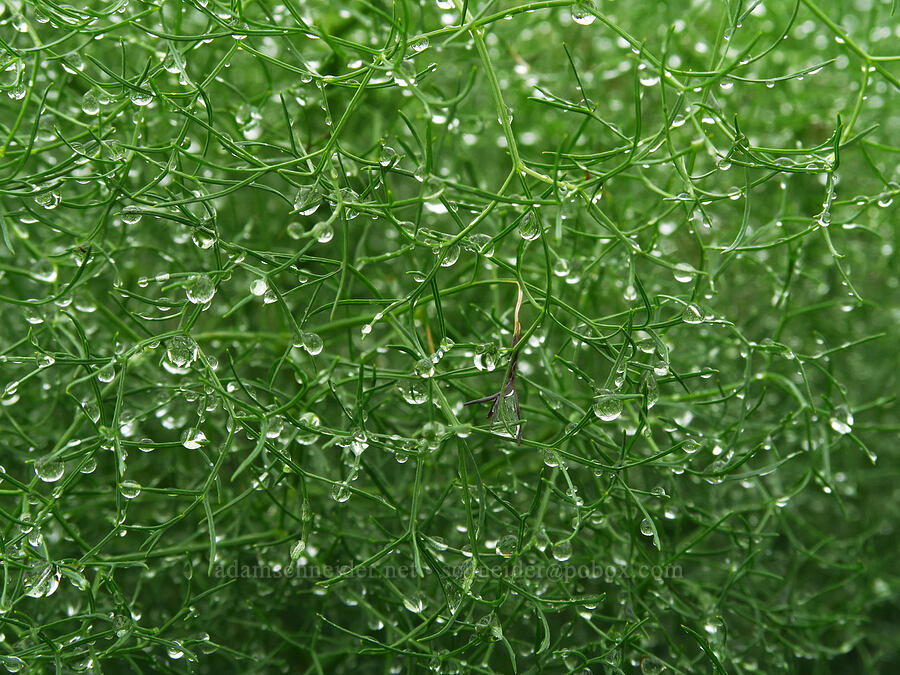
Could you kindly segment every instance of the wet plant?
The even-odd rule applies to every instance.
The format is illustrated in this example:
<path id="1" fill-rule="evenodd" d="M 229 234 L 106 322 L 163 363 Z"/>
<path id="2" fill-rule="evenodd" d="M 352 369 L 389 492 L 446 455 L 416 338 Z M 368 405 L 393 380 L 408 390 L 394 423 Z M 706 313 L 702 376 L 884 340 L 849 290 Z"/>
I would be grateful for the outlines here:
<path id="1" fill-rule="evenodd" d="M 897 483 L 898 249 L 900 25 L 888 0 L 631 3 L 611 0 L 463 1 L 9 0 L 0 14 L 0 672 L 778 673 L 893 672 L 898 669 Z"/>

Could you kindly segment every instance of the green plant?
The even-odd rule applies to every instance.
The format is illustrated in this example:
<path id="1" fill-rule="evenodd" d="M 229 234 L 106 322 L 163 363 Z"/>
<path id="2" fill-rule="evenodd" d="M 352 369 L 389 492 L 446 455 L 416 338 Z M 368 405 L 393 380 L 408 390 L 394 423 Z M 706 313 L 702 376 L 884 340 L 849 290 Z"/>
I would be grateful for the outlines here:
<path id="1" fill-rule="evenodd" d="M 889 46 L 900 30 L 890 2 L 660 3 L 483 2 L 95 2 L 77 6 L 45 1 L 3 4 L 0 16 L 0 236 L 0 535 L 0 662 L 9 670 L 213 672 L 746 672 L 884 671 L 897 667 L 896 480 L 897 197 L 898 61 Z"/>

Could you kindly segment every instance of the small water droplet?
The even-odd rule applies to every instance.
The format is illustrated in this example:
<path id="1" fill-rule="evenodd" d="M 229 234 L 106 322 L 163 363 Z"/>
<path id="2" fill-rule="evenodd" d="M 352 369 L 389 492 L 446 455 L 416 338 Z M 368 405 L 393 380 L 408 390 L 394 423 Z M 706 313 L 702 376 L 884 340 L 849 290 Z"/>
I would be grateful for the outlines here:
<path id="1" fill-rule="evenodd" d="M 682 444 L 681 448 L 683 452 L 690 455 L 694 454 L 702 449 L 702 444 L 696 440 L 691 438 L 687 438 Z"/>
<path id="2" fill-rule="evenodd" d="M 847 405 L 841 404 L 835 408 L 832 415 L 829 420 L 831 428 L 837 432 L 843 435 L 851 433 L 854 422 L 854 418 Z"/>
<path id="3" fill-rule="evenodd" d="M 304 540 L 300 539 L 293 544 L 290 549 L 290 555 L 291 563 L 294 564 L 296 563 L 306 549 L 306 543 Z"/>

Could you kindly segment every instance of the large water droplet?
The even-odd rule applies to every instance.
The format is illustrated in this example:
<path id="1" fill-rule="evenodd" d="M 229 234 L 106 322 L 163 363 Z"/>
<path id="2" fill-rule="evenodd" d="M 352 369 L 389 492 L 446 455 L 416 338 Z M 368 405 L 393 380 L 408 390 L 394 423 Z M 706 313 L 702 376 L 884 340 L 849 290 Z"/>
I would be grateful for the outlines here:
<path id="1" fill-rule="evenodd" d="M 583 4 L 580 3 L 571 9 L 572 20 L 577 24 L 586 26 L 593 24 L 597 17 Z"/>
<path id="2" fill-rule="evenodd" d="M 508 558 L 516 553 L 518 541 L 516 535 L 505 535 L 499 539 L 495 547 L 495 552 L 500 555 Z"/>
<path id="3" fill-rule="evenodd" d="M 552 554 L 554 559 L 560 562 L 568 561 L 572 554 L 572 545 L 570 540 L 557 542 L 552 545 Z"/>
<path id="4" fill-rule="evenodd" d="M 82 110 L 86 115 L 93 116 L 98 114 L 100 107 L 96 94 L 92 91 L 87 91 L 82 98 Z"/>
<path id="5" fill-rule="evenodd" d="M 426 386 L 422 381 L 411 380 L 397 386 L 406 402 L 412 405 L 422 405 L 427 399 L 428 395 Z"/>
<path id="6" fill-rule="evenodd" d="M 343 503 L 349 500 L 351 495 L 351 492 L 345 483 L 337 483 L 332 486 L 332 498 L 339 503 Z"/>
<path id="7" fill-rule="evenodd" d="M 268 285 L 265 279 L 261 278 L 256 278 L 251 282 L 250 286 L 250 290 L 253 295 L 258 297 L 264 295 L 268 290 Z"/>
<path id="8" fill-rule="evenodd" d="M 303 347 L 309 354 L 315 356 L 322 352 L 324 345 L 322 338 L 318 334 L 311 332 L 302 332 L 300 338 L 300 340 Z"/>
<path id="9" fill-rule="evenodd" d="M 692 324 L 698 324 L 703 322 L 703 312 L 697 305 L 692 303 L 687 305 L 684 309 L 682 318 L 685 323 Z"/>
<path id="10" fill-rule="evenodd" d="M 142 490 L 142 486 L 137 482 L 133 480 L 125 480 L 120 484 L 119 491 L 125 499 L 133 499 L 139 496 Z"/>
<path id="11" fill-rule="evenodd" d="M 613 421 L 620 417 L 623 411 L 623 401 L 617 397 L 613 391 L 606 389 L 601 389 L 593 403 L 593 410 L 595 415 L 600 419 L 604 421 Z"/>
<path id="12" fill-rule="evenodd" d="M 430 378 L 435 374 L 435 370 L 433 362 L 429 357 L 421 358 L 416 364 L 415 369 L 416 374 L 423 378 Z"/>
<path id="13" fill-rule="evenodd" d="M 37 461 L 34 466 L 35 473 L 42 482 L 52 483 L 57 481 L 64 475 L 64 462 L 48 457 Z"/>
<path id="14" fill-rule="evenodd" d="M 298 190 L 295 196 L 294 203 L 294 208 L 301 216 L 308 216 L 313 214 L 320 206 L 322 202 L 321 195 L 316 187 L 310 186 L 301 186 Z"/>
<path id="15" fill-rule="evenodd" d="M 185 290 L 187 298 L 191 303 L 198 304 L 205 304 L 211 301 L 214 296 L 216 291 L 214 281 L 207 275 L 201 274 L 193 277 Z"/>
<path id="16" fill-rule="evenodd" d="M 29 597 L 36 598 L 48 597 L 54 594 L 58 588 L 61 575 L 57 567 L 51 563 L 44 561 L 36 561 L 24 574 L 23 582 L 26 593 Z"/>
<path id="17" fill-rule="evenodd" d="M 197 358 L 198 352 L 198 346 L 196 342 L 188 336 L 182 335 L 176 335 L 169 339 L 167 343 L 167 357 L 172 364 L 179 368 L 183 368 L 188 366 Z"/>
<path id="18" fill-rule="evenodd" d="M 519 226 L 518 230 L 521 237 L 528 241 L 532 241 L 538 238 L 541 233 L 540 223 L 531 211 L 525 214 Z"/>

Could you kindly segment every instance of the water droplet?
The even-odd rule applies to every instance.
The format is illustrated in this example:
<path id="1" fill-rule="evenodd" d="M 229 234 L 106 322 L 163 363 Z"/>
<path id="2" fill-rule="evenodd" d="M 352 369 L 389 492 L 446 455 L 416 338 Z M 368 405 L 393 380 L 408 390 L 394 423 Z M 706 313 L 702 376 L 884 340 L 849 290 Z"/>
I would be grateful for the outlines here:
<path id="1" fill-rule="evenodd" d="M 651 373 L 645 373 L 643 377 L 643 388 L 645 392 L 647 407 L 649 409 L 655 406 L 659 398 L 659 391 L 657 382 L 655 376 Z"/>
<path id="2" fill-rule="evenodd" d="M 143 90 L 138 89 L 131 93 L 131 101 L 136 105 L 142 107 L 149 105 L 153 100 L 153 93 Z"/>
<path id="3" fill-rule="evenodd" d="M 185 290 L 187 298 L 191 303 L 198 304 L 205 304 L 213 299 L 216 291 L 214 281 L 207 275 L 201 274 L 193 277 L 189 284 Z"/>
<path id="4" fill-rule="evenodd" d="M 86 115 L 93 116 L 98 114 L 100 107 L 96 94 L 92 91 L 87 91 L 82 98 L 82 104 L 81 106 L 82 110 Z"/>
<path id="5" fill-rule="evenodd" d="M 500 555 L 508 558 L 516 553 L 518 541 L 516 535 L 505 535 L 499 539 L 495 547 L 495 552 Z"/>
<path id="6" fill-rule="evenodd" d="M 318 334 L 311 332 L 303 332 L 300 337 L 300 341 L 303 347 L 310 355 L 315 356 L 322 352 L 324 345 L 322 338 Z"/>
<path id="7" fill-rule="evenodd" d="M 553 273 L 558 277 L 564 277 L 568 275 L 569 271 L 569 265 L 567 260 L 563 258 L 558 258 L 554 264 L 553 269 Z"/>
<path id="8" fill-rule="evenodd" d="M 136 224 L 142 219 L 142 213 L 139 207 L 134 205 L 128 205 L 123 208 L 120 215 L 123 222 L 127 224 Z"/>
<path id="9" fill-rule="evenodd" d="M 205 250 L 209 249 L 215 244 L 216 238 L 211 234 L 199 228 L 195 228 L 191 235 L 192 242 L 199 248 Z"/>
<path id="10" fill-rule="evenodd" d="M 349 500 L 351 495 L 351 492 L 345 483 L 337 483 L 332 486 L 332 498 L 339 503 L 343 503 Z"/>
<path id="11" fill-rule="evenodd" d="M 32 266 L 31 271 L 33 277 L 41 281 L 48 283 L 53 283 L 57 278 L 57 271 L 55 265 L 48 259 L 44 258 L 39 260 Z"/>
<path id="12" fill-rule="evenodd" d="M 684 308 L 682 318 L 685 323 L 692 324 L 698 324 L 703 322 L 703 311 L 694 303 L 688 305 Z"/>
<path id="13" fill-rule="evenodd" d="M 571 12 L 572 20 L 576 23 L 584 26 L 591 25 L 596 20 L 596 16 L 583 4 L 579 3 L 572 8 Z"/>
<path id="14" fill-rule="evenodd" d="M 47 210 L 54 210 L 61 202 L 61 196 L 56 192 L 52 190 L 47 190 L 40 193 L 34 197 L 35 203 Z"/>
<path id="15" fill-rule="evenodd" d="M 313 412 L 307 412 L 299 417 L 299 422 L 301 426 L 311 429 L 317 429 L 321 424 L 320 419 Z M 296 442 L 302 445 L 311 445 L 317 440 L 318 434 L 314 431 L 307 431 L 302 428 L 295 438 Z"/>
<path id="16" fill-rule="evenodd" d="M 643 675 L 661 675 L 666 672 L 666 668 L 663 662 L 653 657 L 644 657 L 640 662 L 640 668 Z"/>
<path id="17" fill-rule="evenodd" d="M 250 290 L 253 295 L 258 297 L 264 295 L 268 290 L 268 285 L 265 279 L 261 278 L 256 278 L 251 282 L 250 286 Z"/>
<path id="18" fill-rule="evenodd" d="M 521 237 L 528 241 L 532 241 L 536 239 L 540 236 L 541 232 L 540 224 L 532 212 L 529 212 L 525 214 L 519 226 L 518 230 Z"/>
<path id="19" fill-rule="evenodd" d="M 37 461 L 34 466 L 35 473 L 42 482 L 51 483 L 58 481 L 64 475 L 64 462 L 48 457 Z"/>
<path id="20" fill-rule="evenodd" d="M 416 374 L 423 378 L 431 378 L 435 373 L 434 365 L 432 361 L 429 357 L 421 358 L 416 364 L 415 369 Z"/>
<path id="21" fill-rule="evenodd" d="M 398 385 L 401 394 L 406 402 L 412 405 L 420 405 L 426 402 L 428 397 L 427 386 L 423 382 L 415 380 L 411 380 L 404 384 Z"/>
<path id="22" fill-rule="evenodd" d="M 674 273 L 674 279 L 680 283 L 690 283 L 693 279 L 693 269 L 689 264 L 683 263 L 677 263 Z"/>
<path id="23" fill-rule="evenodd" d="M 23 582 L 26 593 L 29 597 L 36 598 L 48 597 L 54 594 L 58 588 L 61 575 L 58 569 L 54 564 L 44 561 L 36 561 L 24 574 Z"/>
<path id="24" fill-rule="evenodd" d="M 459 244 L 451 244 L 443 247 L 444 255 L 440 263 L 442 267 L 449 267 L 456 263 L 460 255 L 461 250 Z"/>
<path id="25" fill-rule="evenodd" d="M 322 201 L 319 191 L 313 186 L 301 186 L 296 193 L 294 201 L 294 208 L 301 216 L 308 216 L 313 214 L 320 206 Z"/>
<path id="26" fill-rule="evenodd" d="M 109 383 L 114 379 L 115 375 L 115 368 L 111 365 L 106 365 L 97 371 L 96 377 L 99 382 L 104 383 Z"/>
<path id="27" fill-rule="evenodd" d="M 644 518 L 640 524 L 640 532 L 645 536 L 653 536 L 654 533 L 653 528 L 653 524 L 649 518 Z"/>
<path id="28" fill-rule="evenodd" d="M 190 336 L 176 335 L 169 339 L 167 343 L 167 356 L 169 361 L 178 368 L 183 368 L 188 366 L 195 361 L 198 355 L 198 345 Z"/>
<path id="29" fill-rule="evenodd" d="M 681 449 L 687 454 L 691 455 L 697 452 L 702 449 L 702 444 L 696 440 L 691 438 L 687 438 L 682 444 Z"/>
<path id="30" fill-rule="evenodd" d="M 403 598 L 403 606 L 409 611 L 413 613 L 420 613 L 424 610 L 426 605 L 424 595 L 418 592 L 415 592 Z"/>
<path id="31" fill-rule="evenodd" d="M 367 440 L 367 434 L 363 431 L 357 431 L 353 436 L 350 447 L 354 455 L 359 456 L 369 447 Z"/>
<path id="32" fill-rule="evenodd" d="M 378 159 L 379 164 L 383 167 L 388 167 L 395 162 L 398 158 L 397 152 L 390 146 L 383 146 Z"/>
<path id="33" fill-rule="evenodd" d="M 486 257 L 491 257 L 494 253 L 494 245 L 492 239 L 489 235 L 480 233 L 471 236 L 469 240 L 475 251 Z"/>
<path id="34" fill-rule="evenodd" d="M 331 224 L 326 221 L 320 221 L 311 229 L 311 235 L 316 239 L 318 243 L 324 244 L 329 242 L 333 239 L 334 233 Z"/>
<path id="35" fill-rule="evenodd" d="M 306 232 L 305 227 L 301 223 L 296 221 L 293 221 L 288 224 L 286 229 L 288 234 L 292 239 L 299 240 L 304 236 Z"/>
<path id="36" fill-rule="evenodd" d="M 2 655 L 0 658 L 0 664 L 10 673 L 17 673 L 25 668 L 26 664 L 22 659 L 16 656 L 8 655 Z"/>
<path id="37" fill-rule="evenodd" d="M 183 447 L 191 450 L 200 448 L 207 440 L 204 432 L 196 428 L 188 428 L 182 435 L 181 440 Z"/>
<path id="38" fill-rule="evenodd" d="M 593 403 L 593 410 L 595 415 L 600 419 L 604 421 L 613 421 L 621 416 L 623 409 L 623 401 L 617 397 L 613 391 L 606 389 L 601 389 Z"/>
<path id="39" fill-rule="evenodd" d="M 133 480 L 124 480 L 120 485 L 120 492 L 125 499 L 134 499 L 140 495 L 142 487 L 139 483 Z"/>
<path id="40" fill-rule="evenodd" d="M 843 435 L 848 434 L 852 431 L 852 427 L 854 423 L 854 418 L 847 405 L 841 404 L 835 408 L 832 415 L 829 420 L 831 428 Z"/>
<path id="41" fill-rule="evenodd" d="M 572 544 L 570 540 L 558 541 L 552 545 L 552 555 L 554 559 L 560 562 L 568 561 L 572 554 Z"/>
<path id="42" fill-rule="evenodd" d="M 653 371 L 655 375 L 659 377 L 663 377 L 668 374 L 669 370 L 669 364 L 664 358 L 660 357 L 661 358 L 656 359 L 653 365 Z"/>

